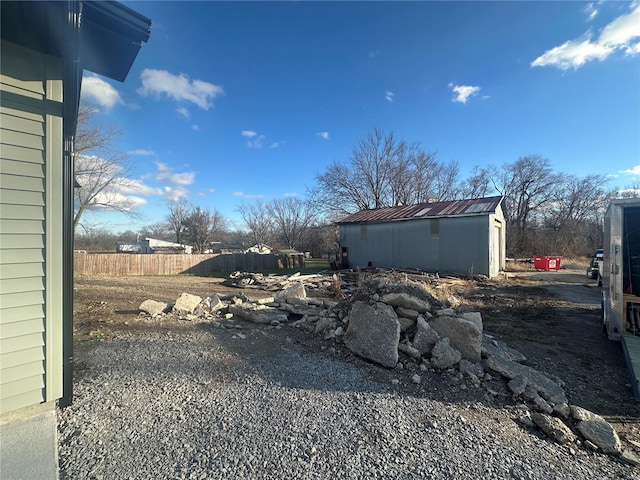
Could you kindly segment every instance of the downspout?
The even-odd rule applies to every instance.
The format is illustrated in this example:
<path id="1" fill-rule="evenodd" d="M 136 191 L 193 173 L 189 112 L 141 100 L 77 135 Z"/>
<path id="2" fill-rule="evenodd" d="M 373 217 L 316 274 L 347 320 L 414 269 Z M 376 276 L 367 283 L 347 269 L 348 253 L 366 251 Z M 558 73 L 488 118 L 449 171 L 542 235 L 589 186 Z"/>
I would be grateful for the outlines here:
<path id="1" fill-rule="evenodd" d="M 70 0 L 68 4 L 68 29 L 66 39 L 63 82 L 64 108 L 63 139 L 64 137 L 62 198 L 63 212 L 62 222 L 63 226 L 62 240 L 63 248 L 63 277 L 62 322 L 63 388 L 62 397 L 59 401 L 59 406 L 64 407 L 72 404 L 73 394 L 73 267 L 74 234 L 73 225 L 75 180 L 74 175 L 74 146 L 77 116 L 79 105 L 82 70 L 80 63 L 80 26 L 82 5 L 80 1 Z"/>

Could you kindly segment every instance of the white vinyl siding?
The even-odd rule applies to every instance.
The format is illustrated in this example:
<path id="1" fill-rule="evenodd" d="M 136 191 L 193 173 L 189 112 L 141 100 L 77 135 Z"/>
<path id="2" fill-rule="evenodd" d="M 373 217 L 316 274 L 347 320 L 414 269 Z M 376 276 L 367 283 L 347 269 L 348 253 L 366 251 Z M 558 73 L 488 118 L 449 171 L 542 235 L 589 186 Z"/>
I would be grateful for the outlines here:
<path id="1" fill-rule="evenodd" d="M 60 61 L 2 41 L 2 59 L 0 79 L 0 383 L 0 414 L 26 406 L 56 399 L 61 395 L 61 340 L 57 332 L 62 321 L 60 301 L 51 302 L 62 286 L 61 268 L 62 262 L 61 235 L 62 211 L 61 206 L 62 120 L 61 116 L 62 92 Z"/>

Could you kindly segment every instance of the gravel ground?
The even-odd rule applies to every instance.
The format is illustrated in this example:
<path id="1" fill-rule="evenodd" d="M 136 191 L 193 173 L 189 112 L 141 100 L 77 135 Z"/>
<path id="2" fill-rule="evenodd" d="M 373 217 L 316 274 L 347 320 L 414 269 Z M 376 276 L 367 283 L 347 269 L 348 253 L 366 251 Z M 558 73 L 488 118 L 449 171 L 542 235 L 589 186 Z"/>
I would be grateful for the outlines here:
<path id="1" fill-rule="evenodd" d="M 638 478 L 638 471 L 610 456 L 596 453 L 583 446 L 558 446 L 516 420 L 523 414 L 516 406 L 501 405 L 477 391 L 469 391 L 468 400 L 446 396 L 447 377 L 434 374 L 432 379 L 415 386 L 409 379 L 415 371 L 381 369 L 351 357 L 339 348 L 321 350 L 322 342 L 304 342 L 308 335 L 288 327 L 280 328 L 243 324 L 240 330 L 229 330 L 208 325 L 195 325 L 165 332 L 123 334 L 111 339 L 81 342 L 76 348 L 75 402 L 59 412 L 59 460 L 62 479 L 118 479 L 185 478 L 208 479 L 326 479 L 330 478 L 447 479 L 585 479 Z M 452 385 L 457 393 L 465 390 L 459 385 Z M 417 371 L 426 379 L 430 373 Z"/>

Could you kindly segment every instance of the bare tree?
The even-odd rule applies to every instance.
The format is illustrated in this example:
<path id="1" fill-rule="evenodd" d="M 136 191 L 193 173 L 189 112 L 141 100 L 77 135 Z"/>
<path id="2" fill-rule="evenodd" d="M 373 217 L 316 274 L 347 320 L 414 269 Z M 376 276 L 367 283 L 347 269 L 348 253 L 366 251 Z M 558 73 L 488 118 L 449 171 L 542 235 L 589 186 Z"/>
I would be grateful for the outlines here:
<path id="1" fill-rule="evenodd" d="M 130 195 L 136 191 L 136 182 L 130 179 L 131 170 L 125 154 L 112 146 L 114 141 L 122 132 L 112 128 L 99 128 L 94 126 L 92 120 L 97 111 L 83 102 L 79 108 L 77 131 L 75 139 L 75 157 L 74 161 L 75 177 L 78 186 L 74 189 L 75 201 L 75 206 L 73 226 L 75 231 L 80 223 L 83 214 L 88 210 L 108 209 L 123 213 L 131 217 L 136 217 L 137 197 Z"/>
<path id="2" fill-rule="evenodd" d="M 501 195 L 505 196 L 505 213 L 507 218 L 508 238 L 508 249 L 515 254 L 530 254 L 530 246 L 527 242 L 527 231 L 534 225 L 535 215 L 540 212 L 541 208 L 552 201 L 554 187 L 562 177 L 553 172 L 549 160 L 538 155 L 530 155 L 520 158 L 511 164 L 506 164 L 499 170 L 493 170 L 491 179 L 494 187 Z"/>
<path id="3" fill-rule="evenodd" d="M 403 140 L 396 140 L 393 133 L 386 134 L 383 130 L 376 128 L 371 131 L 353 147 L 347 162 L 335 162 L 324 172 L 316 176 L 317 186 L 312 194 L 320 208 L 328 212 L 344 215 L 360 210 L 454 199 L 458 193 L 457 185 L 458 165 L 454 162 L 447 164 L 438 161 L 435 152 L 425 152 L 419 143 L 410 144 Z"/>
<path id="4" fill-rule="evenodd" d="M 176 243 L 181 243 L 183 233 L 185 229 L 185 223 L 190 214 L 190 208 L 186 199 L 183 198 L 179 200 L 169 203 L 169 214 L 165 217 L 171 231 L 175 233 Z"/>
<path id="5" fill-rule="evenodd" d="M 490 184 L 491 184 L 490 175 L 488 169 L 482 168 L 475 166 L 470 177 L 463 181 L 461 188 L 461 198 L 479 198 L 486 197 L 489 193 L 491 189 Z"/>
<path id="6" fill-rule="evenodd" d="M 260 247 L 262 247 L 268 244 L 272 236 L 274 224 L 274 220 L 269 208 L 262 200 L 258 200 L 254 203 L 250 204 L 243 204 L 237 208 L 252 236 L 254 243 Z"/>
<path id="7" fill-rule="evenodd" d="M 193 248 L 195 253 L 204 253 L 211 248 L 211 244 L 217 236 L 222 234 L 228 228 L 228 220 L 216 209 L 212 212 L 207 209 L 202 209 L 196 206 L 191 212 L 185 222 L 186 228 L 186 235 Z"/>
<path id="8" fill-rule="evenodd" d="M 271 211 L 277 230 L 278 235 L 282 238 L 283 243 L 290 249 L 295 249 L 299 244 L 311 226 L 313 221 L 317 216 L 317 214 L 309 203 L 295 197 L 287 197 L 275 199 L 270 203 Z"/>

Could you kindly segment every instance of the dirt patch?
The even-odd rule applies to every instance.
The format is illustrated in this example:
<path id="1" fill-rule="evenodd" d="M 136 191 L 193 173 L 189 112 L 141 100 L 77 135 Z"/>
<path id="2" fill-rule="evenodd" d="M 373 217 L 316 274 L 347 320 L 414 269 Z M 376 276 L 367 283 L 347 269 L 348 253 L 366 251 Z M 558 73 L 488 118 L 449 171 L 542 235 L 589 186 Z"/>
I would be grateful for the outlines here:
<path id="1" fill-rule="evenodd" d="M 473 310 L 482 312 L 485 332 L 526 354 L 528 364 L 546 374 L 561 380 L 571 402 L 598 413 L 613 423 L 621 438 L 634 446 L 640 445 L 640 408 L 633 398 L 630 382 L 620 344 L 606 339 L 601 332 L 600 309 L 600 288 L 579 269 L 563 269 L 557 272 L 520 271 L 495 280 L 474 280 L 458 278 L 435 278 L 395 273 L 391 275 L 420 282 L 442 302 L 457 303 L 458 310 Z M 241 293 L 255 299 L 269 297 L 272 292 L 250 287 L 240 289 L 223 285 L 221 279 L 186 276 L 163 277 L 78 277 L 75 282 L 74 323 L 76 341 L 109 338 L 120 333 L 164 332 L 168 335 L 186 334 L 194 329 L 212 329 L 211 325 L 195 325 L 191 322 L 172 319 L 154 320 L 138 315 L 138 307 L 146 298 L 173 303 L 182 292 L 203 296 L 237 294 Z M 238 342 L 239 355 L 269 354 L 282 341 L 295 342 L 312 349 L 333 348 L 319 336 L 290 329 L 277 331 L 260 329 L 265 331 L 250 342 Z M 450 389 L 433 389 L 447 396 L 446 400 L 454 400 L 456 395 L 454 386 Z M 382 380 L 390 374 L 387 370 L 370 367 Z M 434 376 L 433 381 L 441 381 Z"/>

